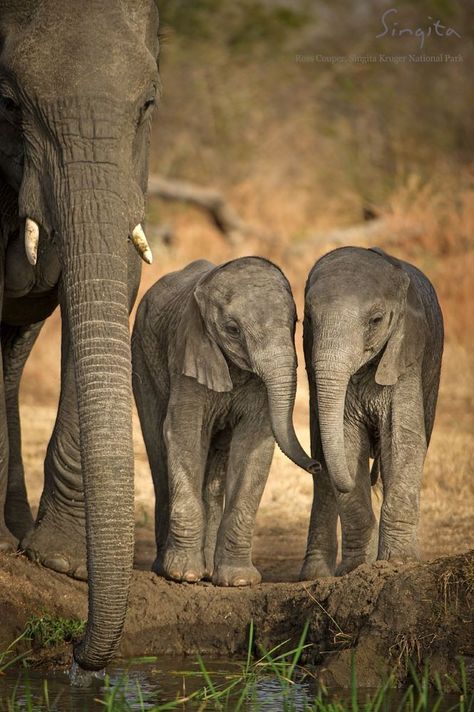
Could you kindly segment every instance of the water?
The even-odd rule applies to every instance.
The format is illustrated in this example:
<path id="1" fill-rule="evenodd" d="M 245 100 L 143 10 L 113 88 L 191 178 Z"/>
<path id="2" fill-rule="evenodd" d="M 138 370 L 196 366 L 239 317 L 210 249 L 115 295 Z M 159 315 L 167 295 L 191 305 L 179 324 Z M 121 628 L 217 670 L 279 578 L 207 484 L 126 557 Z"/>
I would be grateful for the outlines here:
<path id="1" fill-rule="evenodd" d="M 67 671 L 45 671 L 30 669 L 27 674 L 22 670 L 10 671 L 0 677 L 0 710 L 8 709 L 7 701 L 14 699 L 18 709 L 30 709 L 28 700 L 35 699 L 35 710 L 48 709 L 44 699 L 44 680 L 47 682 L 50 709 L 75 712 L 87 710 L 109 709 L 103 705 L 111 693 L 110 687 L 120 689 L 115 705 L 111 709 L 142 710 L 180 698 L 186 698 L 207 684 L 198 666 L 188 659 L 182 660 L 170 659 L 159 659 L 152 663 L 113 668 L 109 672 L 109 683 L 97 681 L 92 688 L 80 689 L 71 687 Z M 258 680 L 252 698 L 243 705 L 242 710 L 257 710 L 277 712 L 287 710 L 283 700 L 281 686 L 277 678 L 269 676 Z M 238 678 L 243 665 L 230 661 L 206 661 L 206 670 L 218 691 Z M 304 682 L 291 686 L 291 709 L 295 712 L 303 712 L 311 696 L 309 684 Z M 191 700 L 179 705 L 178 710 L 192 711 L 202 709 L 203 701 Z"/>
<path id="2" fill-rule="evenodd" d="M 0 678 L 0 710 L 56 710 L 62 712 L 80 712 L 99 709 L 120 712 L 151 709 L 177 699 L 188 698 L 194 692 L 212 684 L 218 692 L 235 682 L 230 700 L 222 699 L 223 708 L 229 712 L 235 709 L 238 699 L 244 689 L 243 683 L 239 680 L 244 664 L 233 661 L 206 661 L 206 673 L 201 672 L 198 664 L 189 659 L 157 658 L 152 662 L 131 664 L 127 667 L 114 667 L 109 672 L 108 679 L 97 681 L 93 687 L 86 689 L 71 688 L 67 671 L 21 670 L 7 670 Z M 243 693 L 244 699 L 240 709 L 246 712 L 305 712 L 310 709 L 318 690 L 316 680 L 310 676 L 288 685 L 278 675 L 264 674 L 254 677 L 251 692 Z M 399 710 L 403 692 L 393 690 L 388 693 L 379 709 L 384 712 L 394 712 Z M 217 708 L 213 702 L 204 705 L 202 697 L 198 700 L 184 701 L 175 708 L 184 712 Z M 441 705 L 437 707 L 438 712 L 461 709 L 458 695 L 446 695 Z M 332 691 L 325 699 L 326 704 L 337 699 L 347 704 L 347 709 L 352 709 L 349 690 Z M 373 698 L 376 692 L 364 689 L 358 692 L 359 703 L 365 704 L 368 696 Z M 424 711 L 431 710 L 436 698 L 417 708 Z M 465 710 L 474 709 L 474 702 L 471 707 L 465 706 Z M 47 684 L 47 692 L 45 696 L 45 680 Z M 9 704 L 14 700 L 16 706 Z"/>

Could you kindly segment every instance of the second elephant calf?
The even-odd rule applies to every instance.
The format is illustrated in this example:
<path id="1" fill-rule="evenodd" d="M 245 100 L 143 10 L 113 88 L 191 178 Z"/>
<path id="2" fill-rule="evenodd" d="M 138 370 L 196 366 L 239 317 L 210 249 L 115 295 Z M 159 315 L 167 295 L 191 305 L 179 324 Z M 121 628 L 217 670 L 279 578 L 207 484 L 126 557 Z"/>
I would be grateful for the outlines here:
<path id="1" fill-rule="evenodd" d="M 292 417 L 296 388 L 296 359 L 294 341 L 296 310 L 288 281 L 276 266 L 263 258 L 247 257 L 216 266 L 202 259 L 159 280 L 146 294 L 138 310 L 132 341 L 134 390 L 154 483 L 156 498 L 155 523 L 157 554 L 153 570 L 174 580 L 193 582 L 207 576 L 222 586 L 241 586 L 258 583 L 261 578 L 251 561 L 251 543 L 256 514 L 268 474 L 276 440 L 283 452 L 301 467 L 313 472 L 320 466 L 304 452 L 295 434 Z"/>

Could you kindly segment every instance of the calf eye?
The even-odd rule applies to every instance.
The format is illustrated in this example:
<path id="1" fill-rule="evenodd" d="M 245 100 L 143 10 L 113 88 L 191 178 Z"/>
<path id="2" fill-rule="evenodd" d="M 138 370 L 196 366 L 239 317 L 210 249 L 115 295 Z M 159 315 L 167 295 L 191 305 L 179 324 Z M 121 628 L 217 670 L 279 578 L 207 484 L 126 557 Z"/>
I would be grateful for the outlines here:
<path id="1" fill-rule="evenodd" d="M 156 103 L 156 100 L 154 96 L 150 96 L 143 104 L 141 108 L 138 121 L 138 125 L 142 124 L 151 114 Z"/>
<path id="2" fill-rule="evenodd" d="M 375 314 L 374 314 L 370 317 L 369 322 L 371 326 L 377 326 L 383 321 L 384 315 L 383 313 L 377 313 Z"/>
<path id="3" fill-rule="evenodd" d="M 155 98 L 153 97 L 151 98 L 150 98 L 145 102 L 143 106 L 143 110 L 144 112 L 146 111 L 155 105 Z"/>
<path id="4" fill-rule="evenodd" d="M 225 325 L 225 329 L 226 331 L 231 337 L 236 338 L 240 336 L 240 329 L 236 323 L 234 322 L 227 322 Z"/>

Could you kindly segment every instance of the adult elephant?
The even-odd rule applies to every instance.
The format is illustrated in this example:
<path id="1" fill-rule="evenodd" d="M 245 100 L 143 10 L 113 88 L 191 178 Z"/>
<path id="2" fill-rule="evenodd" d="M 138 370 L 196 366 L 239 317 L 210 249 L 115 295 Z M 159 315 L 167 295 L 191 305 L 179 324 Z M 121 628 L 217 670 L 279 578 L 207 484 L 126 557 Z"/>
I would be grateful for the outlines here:
<path id="1" fill-rule="evenodd" d="M 89 580 L 89 617 L 84 639 L 74 650 L 75 661 L 86 670 L 102 669 L 114 652 L 123 628 L 132 567 L 133 547 L 133 473 L 131 363 L 128 315 L 136 295 L 141 270 L 137 251 L 148 262 L 152 258 L 142 230 L 151 113 L 158 87 L 158 14 L 152 0 L 91 0 L 86 5 L 69 0 L 0 0 L 0 168 L 2 337 L 5 386 L 0 408 L 9 410 L 9 433 L 3 411 L 0 418 L 2 454 L 0 476 L 0 548 L 6 549 L 30 527 L 31 516 L 24 492 L 19 445 L 17 398 L 19 373 L 43 320 L 60 304 L 63 325 L 61 395 L 57 420 L 45 463 L 45 486 L 35 527 L 23 538 L 22 545 L 33 558 L 58 571 Z"/>
<path id="2" fill-rule="evenodd" d="M 423 466 L 434 423 L 443 347 L 443 319 L 434 288 L 425 275 L 415 267 L 376 248 L 343 247 L 330 252 L 318 261 L 309 274 L 305 291 L 304 350 L 310 388 L 310 420 L 312 455 L 322 461 L 323 469 L 314 478 L 314 497 L 305 560 L 300 578 L 334 575 L 337 550 L 337 518 L 341 518 L 342 540 L 342 560 L 335 573 L 343 575 L 374 556 L 378 533 L 378 559 L 406 560 L 418 557 L 417 534 L 420 489 Z M 379 532 L 375 527 L 370 486 L 380 472 L 383 486 L 383 499 Z M 375 458 L 370 477 L 369 456 Z"/>

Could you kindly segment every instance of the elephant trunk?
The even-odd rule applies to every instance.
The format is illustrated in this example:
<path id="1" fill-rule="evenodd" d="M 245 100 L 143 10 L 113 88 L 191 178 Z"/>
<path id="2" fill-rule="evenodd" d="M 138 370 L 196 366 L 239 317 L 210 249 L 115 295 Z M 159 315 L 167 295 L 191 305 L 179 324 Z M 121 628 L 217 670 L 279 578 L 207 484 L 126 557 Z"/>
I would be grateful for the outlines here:
<path id="1" fill-rule="evenodd" d="M 315 344 L 316 357 L 313 362 L 317 393 L 318 413 L 322 447 L 327 468 L 333 484 L 339 492 L 344 493 L 351 492 L 355 484 L 349 472 L 346 459 L 344 437 L 344 416 L 346 392 L 352 370 L 347 366 L 335 362 L 333 354 L 317 354 L 317 344 Z"/>
<path id="2" fill-rule="evenodd" d="M 58 197 L 58 243 L 62 272 L 60 303 L 70 338 L 78 402 L 81 450 L 81 461 L 85 498 L 87 557 L 89 588 L 89 615 L 84 639 L 74 649 L 74 658 L 83 670 L 98 670 L 104 668 L 117 648 L 124 624 L 132 569 L 134 529 L 131 362 L 128 316 L 127 260 L 129 228 L 125 198 L 121 198 L 119 170 L 108 164 L 104 166 L 91 166 L 90 184 L 102 186 L 101 191 L 82 187 L 74 190 L 74 182 L 66 166 Z"/>
<path id="3" fill-rule="evenodd" d="M 317 472 L 320 468 L 319 463 L 307 455 L 300 443 L 295 432 L 293 422 L 293 414 L 296 392 L 297 377 L 296 372 L 296 359 L 293 348 L 286 353 L 278 356 L 273 354 L 255 359 L 254 367 L 256 372 L 264 381 L 267 391 L 271 424 L 275 439 L 282 452 L 297 465 L 311 473 Z"/>

